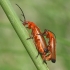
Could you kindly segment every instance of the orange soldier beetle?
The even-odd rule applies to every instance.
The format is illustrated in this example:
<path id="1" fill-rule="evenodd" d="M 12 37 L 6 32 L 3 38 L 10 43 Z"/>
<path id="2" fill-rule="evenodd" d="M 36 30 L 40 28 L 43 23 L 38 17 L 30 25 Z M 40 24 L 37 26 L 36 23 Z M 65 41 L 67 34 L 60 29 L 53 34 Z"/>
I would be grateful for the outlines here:
<path id="1" fill-rule="evenodd" d="M 56 61 L 56 53 L 55 49 L 56 45 L 55 46 L 56 42 L 56 41 L 54 33 L 53 33 L 50 31 L 45 29 L 44 33 L 41 34 L 46 36 L 46 38 L 49 38 L 48 47 L 49 52 L 48 59 L 49 60 L 51 60 L 54 64 Z M 47 60 L 47 56 L 46 55 L 45 60 Z"/>
<path id="2" fill-rule="evenodd" d="M 26 21 L 25 17 L 23 12 L 22 9 L 16 4 L 20 9 L 22 11 L 22 15 L 24 17 L 24 21 L 23 24 L 25 26 L 25 25 L 28 25 L 28 27 L 27 28 L 32 29 L 32 32 L 30 38 L 27 38 L 27 41 L 28 39 L 34 39 L 34 43 L 35 43 L 36 49 L 38 50 L 38 55 L 40 54 L 44 62 L 46 63 L 46 59 L 48 60 L 48 56 L 46 55 L 48 53 L 48 47 L 47 45 L 46 42 L 43 36 L 40 35 L 37 35 L 37 34 L 41 34 L 41 32 L 39 28 L 33 22 L 30 22 L 30 21 Z M 46 56 L 47 56 L 47 57 Z M 46 58 L 46 59 L 45 58 Z"/>

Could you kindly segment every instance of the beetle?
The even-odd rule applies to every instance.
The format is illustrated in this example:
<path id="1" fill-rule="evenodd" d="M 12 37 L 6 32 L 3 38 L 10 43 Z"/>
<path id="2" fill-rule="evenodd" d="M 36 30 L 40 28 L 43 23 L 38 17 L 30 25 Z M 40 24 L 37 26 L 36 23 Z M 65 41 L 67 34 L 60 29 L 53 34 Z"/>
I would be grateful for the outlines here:
<path id="1" fill-rule="evenodd" d="M 56 61 L 56 49 L 55 51 L 56 47 L 56 38 L 54 33 L 49 30 L 45 29 L 43 33 L 41 34 L 45 36 L 47 36 L 45 37 L 49 39 L 48 46 L 49 53 L 48 58 L 46 55 L 45 59 L 47 60 L 47 57 L 49 61 L 50 59 L 54 64 Z"/>
<path id="2" fill-rule="evenodd" d="M 23 25 L 26 26 L 27 24 L 28 27 L 27 28 L 32 30 L 30 38 L 27 38 L 27 41 L 29 39 L 33 39 L 34 40 L 34 44 L 35 44 L 37 51 L 38 49 L 38 53 L 37 58 L 39 54 L 40 54 L 44 62 L 46 63 L 46 62 L 45 58 L 47 53 L 48 53 L 48 47 L 44 37 L 40 35 L 36 35 L 39 34 L 41 34 L 41 32 L 38 26 L 36 25 L 35 24 L 35 23 L 28 21 L 27 22 L 23 12 L 21 8 L 16 4 L 20 9 L 22 13 L 22 15 L 24 18 L 24 20 Z"/>

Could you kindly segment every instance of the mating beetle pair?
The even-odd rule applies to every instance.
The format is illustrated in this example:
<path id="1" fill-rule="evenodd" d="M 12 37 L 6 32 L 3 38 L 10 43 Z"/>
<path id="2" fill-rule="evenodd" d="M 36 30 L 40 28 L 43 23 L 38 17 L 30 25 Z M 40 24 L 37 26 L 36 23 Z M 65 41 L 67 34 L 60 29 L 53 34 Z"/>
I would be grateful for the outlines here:
<path id="1" fill-rule="evenodd" d="M 56 42 L 55 35 L 50 31 L 45 29 L 45 30 L 42 34 L 38 26 L 36 26 L 33 22 L 27 21 L 26 20 L 26 19 L 23 12 L 21 8 L 16 4 L 20 9 L 22 12 L 22 16 L 23 14 L 24 20 L 23 24 L 25 27 L 25 25 L 29 26 L 26 28 L 32 29 L 32 32 L 30 38 L 27 39 L 33 39 L 34 41 L 34 43 L 38 52 L 38 54 L 40 54 L 44 62 L 46 63 L 46 60 L 51 60 L 54 64 L 56 61 L 56 49 L 55 51 L 56 44 L 55 46 Z M 49 39 L 48 46 L 44 38 L 45 35 L 47 39 L 48 38 Z"/>

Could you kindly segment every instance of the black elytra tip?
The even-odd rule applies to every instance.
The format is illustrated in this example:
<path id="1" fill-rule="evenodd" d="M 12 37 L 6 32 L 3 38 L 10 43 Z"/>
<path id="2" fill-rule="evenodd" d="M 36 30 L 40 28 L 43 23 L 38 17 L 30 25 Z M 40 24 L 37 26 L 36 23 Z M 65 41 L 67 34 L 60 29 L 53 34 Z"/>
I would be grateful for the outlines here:
<path id="1" fill-rule="evenodd" d="M 54 63 L 57 61 L 54 59 L 50 60 Z"/>

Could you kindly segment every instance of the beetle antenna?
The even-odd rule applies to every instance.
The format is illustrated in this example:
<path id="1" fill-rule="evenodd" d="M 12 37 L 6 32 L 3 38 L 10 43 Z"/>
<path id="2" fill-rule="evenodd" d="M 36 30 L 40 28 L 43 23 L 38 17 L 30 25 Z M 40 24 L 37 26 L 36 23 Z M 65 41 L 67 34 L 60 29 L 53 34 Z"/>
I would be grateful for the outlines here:
<path id="1" fill-rule="evenodd" d="M 24 21 L 25 23 L 26 19 L 23 11 L 19 5 L 17 3 L 16 5 L 18 6 L 22 13 L 22 16 L 24 17 Z"/>

